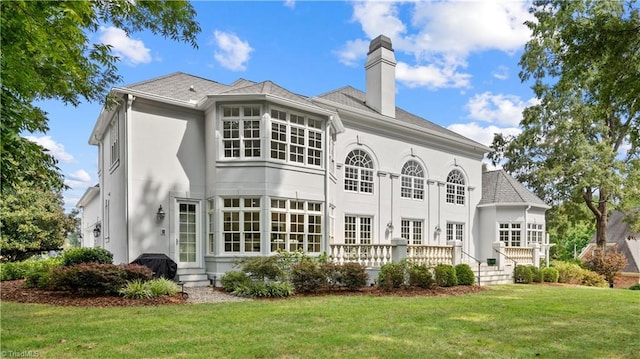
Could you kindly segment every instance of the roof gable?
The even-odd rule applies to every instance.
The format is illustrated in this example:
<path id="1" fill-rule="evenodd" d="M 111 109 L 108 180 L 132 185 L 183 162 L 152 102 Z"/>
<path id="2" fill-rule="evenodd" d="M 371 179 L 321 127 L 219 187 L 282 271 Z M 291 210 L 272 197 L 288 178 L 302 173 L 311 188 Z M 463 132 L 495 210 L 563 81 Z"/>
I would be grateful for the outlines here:
<path id="1" fill-rule="evenodd" d="M 549 208 L 547 204 L 507 173 L 503 170 L 483 172 L 482 183 L 482 198 L 478 205 L 501 204 L 516 204 L 520 203 L 524 205 L 532 205 Z"/>
<path id="2" fill-rule="evenodd" d="M 230 88 L 229 86 L 210 80 L 180 72 L 175 73 L 145 81 L 124 86 L 123 88 L 134 90 L 154 95 L 187 102 L 198 102 L 208 95 L 215 94 Z"/>

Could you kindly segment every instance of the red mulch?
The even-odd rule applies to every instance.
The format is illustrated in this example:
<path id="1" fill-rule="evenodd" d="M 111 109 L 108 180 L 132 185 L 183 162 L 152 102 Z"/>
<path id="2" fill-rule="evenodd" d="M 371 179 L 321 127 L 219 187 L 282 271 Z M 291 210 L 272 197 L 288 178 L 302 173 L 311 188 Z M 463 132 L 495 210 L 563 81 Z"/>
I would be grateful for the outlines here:
<path id="1" fill-rule="evenodd" d="M 187 301 L 178 295 L 170 297 L 162 297 L 147 299 L 130 299 L 118 296 L 82 296 L 63 291 L 49 291 L 24 287 L 24 280 L 17 280 L 0 282 L 0 300 L 24 303 L 36 303 L 60 306 L 93 307 L 151 306 L 164 305 L 185 304 Z M 364 295 L 377 296 L 396 296 L 401 297 L 461 295 L 483 291 L 485 287 L 473 286 L 456 286 L 447 288 L 441 287 L 430 289 L 413 288 L 407 289 L 385 290 L 378 287 L 366 287 L 359 291 L 352 291 L 341 290 L 315 294 L 295 294 L 302 296 L 341 295 L 350 296 L 360 296 Z"/>
<path id="2" fill-rule="evenodd" d="M 14 281 L 4 281 L 0 282 L 0 299 L 3 301 L 8 301 L 24 303 L 36 303 L 60 306 L 93 307 L 145 306 L 177 304 L 183 304 L 187 301 L 178 296 L 164 297 L 160 297 L 148 299 L 131 299 L 118 296 L 83 296 L 64 291 L 49 291 L 24 287 L 24 280 L 16 280 Z"/>

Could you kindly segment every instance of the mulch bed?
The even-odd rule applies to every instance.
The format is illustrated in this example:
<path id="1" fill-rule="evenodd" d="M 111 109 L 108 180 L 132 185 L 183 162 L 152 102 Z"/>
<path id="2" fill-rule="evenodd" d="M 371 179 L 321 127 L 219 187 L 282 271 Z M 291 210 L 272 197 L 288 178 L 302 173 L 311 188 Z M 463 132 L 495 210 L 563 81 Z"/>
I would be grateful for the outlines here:
<path id="1" fill-rule="evenodd" d="M 180 296 L 162 297 L 147 299 L 130 299 L 118 296 L 83 296 L 63 291 L 49 291 L 24 287 L 24 280 L 17 280 L 0 282 L 0 300 L 24 303 L 35 303 L 59 306 L 92 307 L 113 307 L 169 305 L 184 304 L 188 301 Z M 441 287 L 430 289 L 412 288 L 408 289 L 386 290 L 376 287 L 367 287 L 355 292 L 343 290 L 312 294 L 296 294 L 296 296 L 314 296 L 331 295 L 360 296 L 364 295 L 373 296 L 392 296 L 405 297 L 428 296 L 442 296 L 461 295 L 483 291 L 485 287 L 473 286 L 457 286 L 448 288 Z"/>

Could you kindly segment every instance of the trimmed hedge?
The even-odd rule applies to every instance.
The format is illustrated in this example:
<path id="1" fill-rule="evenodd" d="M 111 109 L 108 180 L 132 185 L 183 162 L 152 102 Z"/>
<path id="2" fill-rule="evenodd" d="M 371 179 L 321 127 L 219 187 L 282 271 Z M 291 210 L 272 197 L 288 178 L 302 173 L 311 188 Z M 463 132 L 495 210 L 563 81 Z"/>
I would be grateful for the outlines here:
<path id="1" fill-rule="evenodd" d="M 425 265 L 421 264 L 411 264 L 408 269 L 409 285 L 422 288 L 434 288 L 436 285 L 431 269 Z"/>
<path id="2" fill-rule="evenodd" d="M 144 266 L 132 264 L 121 266 L 111 264 L 89 263 L 82 264 L 66 267 L 54 268 L 51 273 L 51 288 L 55 290 L 66 290 L 83 295 L 111 295 L 118 294 L 121 289 L 128 283 L 136 280 L 147 281 L 152 278 L 152 271 L 148 268 Z"/>
<path id="3" fill-rule="evenodd" d="M 366 268 L 362 265 L 358 263 L 344 263 L 344 264 L 337 266 L 339 275 L 338 282 L 342 286 L 351 291 L 356 291 L 366 286 L 369 278 L 366 272 Z M 329 275 L 325 271 L 325 275 Z"/>
<path id="4" fill-rule="evenodd" d="M 533 279 L 533 273 L 530 267 L 531 266 L 523 265 L 518 265 L 515 267 L 514 274 L 514 282 L 517 283 L 529 284 L 532 283 Z"/>
<path id="5" fill-rule="evenodd" d="M 320 267 L 317 262 L 309 260 L 294 263 L 291 267 L 291 282 L 296 292 L 303 293 L 314 293 L 323 290 L 327 284 L 327 277 L 325 272 Z"/>
<path id="6" fill-rule="evenodd" d="M 452 287 L 458 285 L 456 270 L 454 266 L 446 264 L 438 264 L 435 268 L 435 277 L 437 285 L 441 287 Z"/>
<path id="7" fill-rule="evenodd" d="M 545 267 L 540 270 L 543 281 L 549 283 L 554 283 L 558 282 L 559 274 L 557 269 L 553 267 Z"/>
<path id="8" fill-rule="evenodd" d="M 249 276 L 243 272 L 237 271 L 229 271 L 224 274 L 221 279 L 221 283 L 223 288 L 226 292 L 234 292 L 235 288 L 241 285 L 246 285 L 250 280 Z"/>
<path id="9" fill-rule="evenodd" d="M 404 285 L 405 281 L 404 265 L 396 263 L 387 263 L 381 267 L 378 276 L 378 286 L 384 289 L 389 290 L 402 287 Z"/>
<path id="10" fill-rule="evenodd" d="M 475 285 L 475 276 L 469 264 L 462 263 L 455 266 L 455 269 L 458 285 Z"/>

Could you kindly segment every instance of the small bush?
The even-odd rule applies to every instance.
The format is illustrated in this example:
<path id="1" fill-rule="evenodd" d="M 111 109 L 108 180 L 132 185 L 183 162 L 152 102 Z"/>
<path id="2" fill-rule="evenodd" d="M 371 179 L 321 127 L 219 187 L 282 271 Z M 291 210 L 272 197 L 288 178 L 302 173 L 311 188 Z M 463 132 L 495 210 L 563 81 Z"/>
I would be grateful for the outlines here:
<path id="1" fill-rule="evenodd" d="M 335 289 L 343 285 L 341 281 L 341 275 L 342 277 L 341 270 L 342 266 L 338 264 L 330 262 L 321 262 L 320 265 L 321 270 L 323 271 L 326 277 L 327 281 L 327 288 L 331 290 Z"/>
<path id="2" fill-rule="evenodd" d="M 180 292 L 180 288 L 177 283 L 169 279 L 163 277 L 157 278 L 144 282 L 147 289 L 149 289 L 153 297 L 166 296 L 172 296 Z"/>
<path id="3" fill-rule="evenodd" d="M 229 271 L 224 274 L 221 279 L 221 283 L 223 288 L 226 292 L 233 292 L 238 286 L 242 285 L 246 285 L 250 280 L 247 274 L 243 272 L 235 271 Z"/>
<path id="4" fill-rule="evenodd" d="M 532 282 L 536 283 L 540 283 L 543 281 L 541 273 L 540 268 L 537 267 L 533 265 L 529 265 L 529 267 L 532 273 Z"/>
<path id="5" fill-rule="evenodd" d="M 152 273 L 150 269 L 144 266 L 134 265 L 119 266 L 111 264 L 89 263 L 82 264 L 66 267 L 54 268 L 51 273 L 51 285 L 53 290 L 66 290 L 83 295 L 107 295 L 118 294 L 119 290 L 125 286 L 127 282 L 138 280 L 146 281 L 152 279 Z"/>
<path id="6" fill-rule="evenodd" d="M 384 289 L 389 290 L 402 287 L 404 285 L 405 281 L 404 265 L 396 263 L 387 263 L 381 267 L 378 276 L 378 286 Z"/>
<path id="7" fill-rule="evenodd" d="M 591 270 L 602 275 L 610 285 L 613 285 L 615 277 L 622 269 L 626 264 L 626 257 L 618 251 L 612 250 L 602 253 L 602 250 L 596 250 L 593 254 L 585 263 L 586 267 Z"/>
<path id="8" fill-rule="evenodd" d="M 327 281 L 326 275 L 315 261 L 310 260 L 306 260 L 293 264 L 291 267 L 291 282 L 296 292 L 303 293 L 315 293 L 325 288 Z"/>
<path id="9" fill-rule="evenodd" d="M 432 274 L 431 269 L 425 265 L 419 264 L 411 264 L 408 269 L 409 285 L 418 287 L 423 288 L 431 288 L 435 287 L 435 281 Z"/>
<path id="10" fill-rule="evenodd" d="M 581 284 L 584 271 L 582 267 L 574 263 L 564 262 L 553 262 L 553 267 L 557 269 L 559 274 L 558 282 L 562 283 L 573 284 Z"/>
<path id="11" fill-rule="evenodd" d="M 364 266 L 358 263 L 345 263 L 338 267 L 339 275 L 339 283 L 350 291 L 354 291 L 358 290 L 367 285 L 368 280 L 368 276 Z M 328 275 L 326 271 L 324 275 Z"/>
<path id="12" fill-rule="evenodd" d="M 113 263 L 113 254 L 105 249 L 101 248 L 74 248 L 63 251 L 62 256 L 62 266 L 71 266 L 86 263 L 92 263 L 109 264 Z"/>
<path id="13" fill-rule="evenodd" d="M 606 280 L 604 276 L 593 271 L 588 270 L 583 268 L 582 279 L 581 284 L 586 286 L 597 287 L 608 287 L 609 285 L 608 281 Z"/>
<path id="14" fill-rule="evenodd" d="M 454 266 L 446 264 L 440 264 L 435 267 L 435 276 L 436 284 L 441 287 L 452 287 L 457 285 L 458 283 L 457 281 L 456 270 Z"/>
<path id="15" fill-rule="evenodd" d="M 629 287 L 628 289 L 631 290 L 640 290 L 640 283 L 636 283 L 638 284 L 635 284 Z"/>
<path id="16" fill-rule="evenodd" d="M 545 267 L 540 270 L 541 276 L 544 282 L 551 283 L 557 283 L 558 281 L 559 274 L 557 269 L 553 267 Z"/>
<path id="17" fill-rule="evenodd" d="M 282 283 L 272 282 L 268 283 L 260 281 L 250 281 L 245 284 L 240 285 L 231 293 L 237 296 L 256 298 L 270 298 L 287 297 L 293 295 L 295 292 L 291 284 L 287 283 Z"/>
<path id="18" fill-rule="evenodd" d="M 0 263 L 0 280 L 5 281 L 23 279 L 26 273 L 27 266 L 24 264 L 26 261 L 21 262 L 10 262 Z"/>
<path id="19" fill-rule="evenodd" d="M 144 281 L 138 280 L 134 280 L 136 281 L 129 282 L 122 288 L 119 290 L 119 294 L 127 298 L 138 299 L 146 299 L 151 298 L 154 296 L 152 292 L 148 287 Z"/>
<path id="20" fill-rule="evenodd" d="M 36 287 L 42 289 L 52 289 L 51 276 L 51 271 L 55 268 L 60 268 L 62 261 L 60 258 L 50 258 L 48 259 L 33 261 L 27 269 L 25 276 L 25 287 Z"/>
<path id="21" fill-rule="evenodd" d="M 276 256 L 272 256 L 268 257 L 255 257 L 244 259 L 240 264 L 241 270 L 249 275 L 253 279 L 263 281 L 268 280 L 273 281 L 277 281 L 285 277 L 285 271 L 282 269 L 280 257 Z"/>
<path id="22" fill-rule="evenodd" d="M 518 265 L 515 267 L 514 274 L 514 282 L 517 283 L 521 283 L 528 284 L 532 282 L 533 280 L 533 272 L 532 272 L 530 267 L 525 265 Z"/>
<path id="23" fill-rule="evenodd" d="M 470 266 L 466 263 L 462 263 L 455 266 L 455 269 L 458 285 L 475 285 L 475 276 Z"/>

